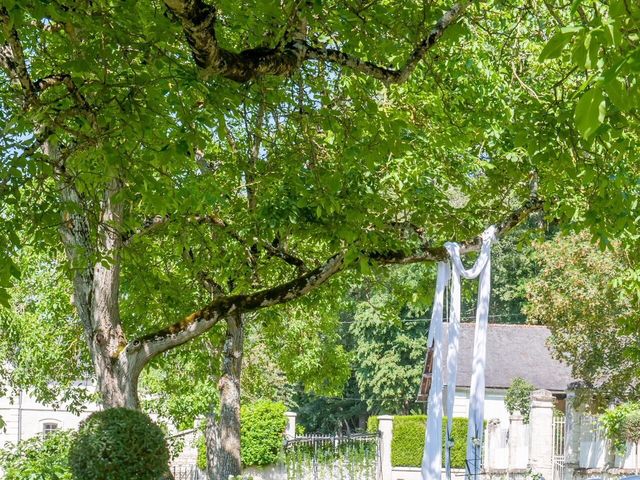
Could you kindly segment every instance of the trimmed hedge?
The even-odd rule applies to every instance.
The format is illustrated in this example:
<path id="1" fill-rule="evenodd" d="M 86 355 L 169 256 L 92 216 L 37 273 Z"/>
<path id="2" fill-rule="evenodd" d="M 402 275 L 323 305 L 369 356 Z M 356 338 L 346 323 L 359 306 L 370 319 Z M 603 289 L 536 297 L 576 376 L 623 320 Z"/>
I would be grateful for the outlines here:
<path id="1" fill-rule="evenodd" d="M 287 423 L 285 415 L 286 408 L 285 404 L 264 400 L 241 406 L 241 458 L 244 467 L 269 465 L 275 463 L 279 460 L 283 447 L 284 434 Z M 198 450 L 197 465 L 202 470 L 207 469 L 206 445 L 204 436 L 200 436 L 197 445 Z"/>
<path id="2" fill-rule="evenodd" d="M 394 467 L 420 467 L 424 448 L 426 423 L 426 415 L 411 415 L 407 416 L 393 416 L 393 435 L 391 449 L 391 462 Z M 454 445 L 452 449 L 451 460 L 452 468 L 465 468 L 468 418 L 453 418 L 452 429 L 452 434 Z M 370 417 L 367 426 L 368 432 L 377 432 L 379 422 L 377 417 Z M 446 434 L 446 418 L 443 418 L 443 451 L 442 458 L 444 467 L 445 456 L 444 449 Z"/>
<path id="3" fill-rule="evenodd" d="M 169 453 L 163 431 L 147 415 L 139 411 L 122 408 L 110 408 L 91 415 L 81 423 L 78 433 L 69 453 L 69 462 L 75 480 L 157 480 L 168 472 Z"/>
<path id="4" fill-rule="evenodd" d="M 284 404 L 268 401 L 259 401 L 252 404 L 241 406 L 241 433 L 242 463 L 246 466 L 261 466 L 276 463 L 282 451 L 283 443 L 283 436 L 287 423 L 285 415 L 286 408 Z"/>

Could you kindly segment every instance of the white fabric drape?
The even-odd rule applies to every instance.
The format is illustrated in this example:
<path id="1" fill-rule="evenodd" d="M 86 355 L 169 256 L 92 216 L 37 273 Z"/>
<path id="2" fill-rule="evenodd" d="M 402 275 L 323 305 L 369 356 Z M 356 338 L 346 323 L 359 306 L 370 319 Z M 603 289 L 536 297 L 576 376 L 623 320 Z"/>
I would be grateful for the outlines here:
<path id="1" fill-rule="evenodd" d="M 443 314 L 444 302 L 444 293 L 449 277 L 449 264 L 444 262 L 438 262 L 436 289 L 429 331 L 428 348 L 433 348 L 432 365 L 432 381 L 428 399 L 428 406 L 427 425 L 425 435 L 425 447 L 422 462 L 422 479 L 427 480 L 440 480 L 442 461 L 442 392 L 443 388 L 442 359 Z"/>
<path id="2" fill-rule="evenodd" d="M 458 355 L 458 343 L 460 324 L 461 298 L 460 271 L 453 264 L 451 270 L 450 295 L 450 304 L 448 334 L 447 371 L 448 375 L 447 380 L 447 398 L 446 403 L 447 423 L 445 443 L 445 456 L 446 476 L 447 480 L 451 480 L 451 451 L 454 445 L 452 435 L 453 407 L 454 407 L 456 384 Z M 457 244 L 447 243 L 445 246 L 450 256 L 453 256 L 453 249 L 458 248 Z"/>
<path id="3" fill-rule="evenodd" d="M 461 304 L 461 278 L 472 279 L 479 277 L 478 302 L 476 313 L 476 320 L 469 413 L 469 425 L 467 441 L 467 461 L 466 476 L 475 478 L 480 469 L 484 416 L 484 407 L 486 340 L 490 294 L 490 254 L 491 244 L 495 237 L 495 228 L 491 227 L 482 234 L 483 241 L 480 254 L 474 265 L 469 269 L 465 269 L 460 256 L 460 246 L 455 243 L 444 244 L 451 259 L 451 269 L 443 262 L 439 262 L 432 319 L 429 331 L 428 346 L 434 349 L 433 355 L 432 382 L 429 394 L 427 417 L 427 427 L 422 466 L 422 480 L 440 480 L 442 440 L 442 329 L 442 318 L 445 284 L 450 278 L 450 321 L 448 329 L 447 375 L 447 417 L 445 460 L 447 479 L 451 476 L 452 423 L 456 384 Z"/>

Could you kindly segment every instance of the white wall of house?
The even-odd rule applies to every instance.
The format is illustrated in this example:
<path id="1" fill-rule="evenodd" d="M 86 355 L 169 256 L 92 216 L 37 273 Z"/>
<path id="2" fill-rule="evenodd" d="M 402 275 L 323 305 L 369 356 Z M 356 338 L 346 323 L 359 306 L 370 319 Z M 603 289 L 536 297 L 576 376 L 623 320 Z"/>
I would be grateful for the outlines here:
<path id="1" fill-rule="evenodd" d="M 499 419 L 502 425 L 508 425 L 509 419 L 509 414 L 506 408 L 504 401 L 506 390 L 502 389 L 487 389 L 485 393 L 485 418 L 487 421 L 493 419 Z M 468 417 L 469 401 L 470 392 L 468 388 L 458 388 L 456 392 L 453 411 L 453 417 Z"/>
<path id="2" fill-rule="evenodd" d="M 98 409 L 98 405 L 88 405 L 86 410 L 78 415 L 69 411 L 63 406 L 57 409 L 42 404 L 28 394 L 24 392 L 10 397 L 0 397 L 0 416 L 6 424 L 4 430 L 0 430 L 0 449 L 8 443 L 14 443 L 43 433 L 45 424 L 54 424 L 60 429 L 75 429 L 83 419 Z"/>

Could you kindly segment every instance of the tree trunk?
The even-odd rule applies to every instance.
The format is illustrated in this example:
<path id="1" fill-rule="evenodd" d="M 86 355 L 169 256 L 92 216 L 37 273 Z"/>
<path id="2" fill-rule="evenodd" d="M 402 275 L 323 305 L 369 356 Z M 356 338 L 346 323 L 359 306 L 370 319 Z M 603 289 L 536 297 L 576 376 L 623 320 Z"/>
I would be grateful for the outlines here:
<path id="1" fill-rule="evenodd" d="M 99 223 L 93 229 L 97 234 L 97 243 L 93 238 L 92 229 L 84 199 L 69 180 L 64 165 L 58 162 L 57 149 L 48 142 L 43 149 L 52 159 L 56 167 L 63 202 L 72 207 L 64 213 L 60 231 L 69 262 L 74 268 L 73 286 L 74 290 L 73 302 L 84 328 L 85 339 L 89 348 L 103 407 L 123 407 L 135 409 L 139 407 L 137 391 L 139 369 L 135 362 L 137 354 L 131 357 L 126 350 L 127 341 L 121 324 L 119 308 L 119 291 L 122 239 L 119 231 L 122 224 L 123 205 L 113 200 L 122 187 L 116 178 L 107 184 L 103 193 Z"/>
<path id="2" fill-rule="evenodd" d="M 238 476 L 242 474 L 240 435 L 240 384 L 243 350 L 243 315 L 238 313 L 231 313 L 227 318 L 227 330 L 223 353 L 222 376 L 219 381 L 218 386 L 220 394 L 220 413 L 217 422 L 213 415 L 209 416 L 205 433 L 207 450 L 207 458 L 210 480 L 227 480 L 231 476 Z"/>

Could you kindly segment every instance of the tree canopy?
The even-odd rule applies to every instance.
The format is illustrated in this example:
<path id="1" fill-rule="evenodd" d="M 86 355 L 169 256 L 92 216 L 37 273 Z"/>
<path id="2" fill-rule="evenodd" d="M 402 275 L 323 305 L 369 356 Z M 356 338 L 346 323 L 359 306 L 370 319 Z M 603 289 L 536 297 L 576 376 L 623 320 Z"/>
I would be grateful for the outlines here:
<path id="1" fill-rule="evenodd" d="M 637 240 L 639 175 L 637 106 L 639 6 L 622 1 L 576 2 L 570 7 L 556 1 L 496 0 L 460 3 L 384 0 L 370 2 L 334 1 L 180 1 L 3 1 L 0 13 L 0 116 L 4 125 L 0 139 L 0 303 L 9 305 L 9 288 L 20 273 L 19 251 L 28 247 L 50 258 L 65 258 L 60 266 L 71 282 L 75 307 L 106 406 L 137 406 L 137 379 L 149 361 L 207 332 L 233 313 L 247 313 L 296 301 L 332 280 L 324 295 L 333 295 L 345 285 L 332 279 L 345 270 L 366 274 L 383 266 L 436 260 L 444 257 L 443 240 L 461 240 L 464 253 L 477 248 L 479 232 L 494 222 L 503 234 L 536 210 L 563 229 L 586 229 L 606 248 L 614 239 L 630 244 Z M 296 330 L 284 319 L 276 326 Z"/>

